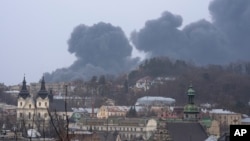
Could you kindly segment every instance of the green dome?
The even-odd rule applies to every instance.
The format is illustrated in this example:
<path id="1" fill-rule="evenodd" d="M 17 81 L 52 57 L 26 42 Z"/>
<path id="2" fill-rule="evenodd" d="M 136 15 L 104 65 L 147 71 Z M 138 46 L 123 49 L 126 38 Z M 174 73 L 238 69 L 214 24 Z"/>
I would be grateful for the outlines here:
<path id="1" fill-rule="evenodd" d="M 71 119 L 75 121 L 80 120 L 81 116 L 82 117 L 80 113 L 76 113 L 76 112 L 72 114 Z"/>
<path id="2" fill-rule="evenodd" d="M 195 95 L 195 91 L 191 85 L 187 91 L 188 95 Z"/>
<path id="3" fill-rule="evenodd" d="M 199 107 L 195 106 L 197 105 L 191 104 L 187 104 L 189 105 L 184 106 L 184 113 L 199 113 Z"/>

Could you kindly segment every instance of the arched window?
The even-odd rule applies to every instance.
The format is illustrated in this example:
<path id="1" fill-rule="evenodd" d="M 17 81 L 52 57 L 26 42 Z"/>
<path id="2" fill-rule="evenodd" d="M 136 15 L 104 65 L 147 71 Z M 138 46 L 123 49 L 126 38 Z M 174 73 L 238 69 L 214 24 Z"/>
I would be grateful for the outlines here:
<path id="1" fill-rule="evenodd" d="M 29 104 L 29 108 L 31 108 L 31 104 Z"/>
<path id="2" fill-rule="evenodd" d="M 39 102 L 38 105 L 41 106 L 41 102 Z"/>
<path id="3" fill-rule="evenodd" d="M 20 102 L 20 106 L 22 106 L 22 102 Z"/>

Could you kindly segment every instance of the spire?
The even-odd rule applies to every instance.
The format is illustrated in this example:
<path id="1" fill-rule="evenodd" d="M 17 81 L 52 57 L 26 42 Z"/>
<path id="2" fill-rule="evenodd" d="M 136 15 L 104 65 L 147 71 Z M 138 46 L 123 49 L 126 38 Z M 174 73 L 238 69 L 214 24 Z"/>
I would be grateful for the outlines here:
<path id="1" fill-rule="evenodd" d="M 43 99 L 47 97 L 48 96 L 48 92 L 45 87 L 45 82 L 44 77 L 43 75 L 41 82 L 41 87 L 37 95 L 37 97 L 41 97 Z"/>
<path id="2" fill-rule="evenodd" d="M 25 77 L 26 76 L 24 76 L 22 88 L 22 90 L 27 90 L 26 82 Z"/>
<path id="3" fill-rule="evenodd" d="M 188 99 L 188 103 L 190 104 L 194 104 L 194 102 L 195 90 L 193 88 L 192 83 L 191 83 L 187 91 Z"/>
<path id="4" fill-rule="evenodd" d="M 46 90 L 45 85 L 44 75 L 42 78 L 41 85 L 41 89 L 39 90 Z"/>
<path id="5" fill-rule="evenodd" d="M 25 99 L 28 97 L 30 97 L 30 95 L 27 89 L 26 83 L 25 76 L 24 77 L 22 87 L 22 88 L 18 96 L 19 97 L 21 97 Z"/>
<path id="6" fill-rule="evenodd" d="M 185 120 L 189 120 L 193 121 L 194 120 L 198 120 L 200 110 L 199 107 L 198 107 L 194 104 L 195 90 L 194 91 L 193 87 L 191 83 L 187 91 L 188 99 L 188 104 L 184 106 L 184 118 Z"/>

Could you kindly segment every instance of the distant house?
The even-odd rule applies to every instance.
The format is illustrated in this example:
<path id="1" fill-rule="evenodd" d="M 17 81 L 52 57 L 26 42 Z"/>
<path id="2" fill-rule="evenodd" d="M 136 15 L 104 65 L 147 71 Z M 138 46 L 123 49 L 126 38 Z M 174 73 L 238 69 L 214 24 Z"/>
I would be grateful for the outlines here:
<path id="1" fill-rule="evenodd" d="M 241 124 L 241 114 L 239 113 L 232 112 L 227 110 L 221 109 L 211 109 L 213 110 L 209 111 L 210 117 L 213 119 L 217 120 L 220 124 L 228 126 L 230 125 L 237 124 Z"/>
<path id="2" fill-rule="evenodd" d="M 97 112 L 97 118 L 101 118 L 101 119 L 105 118 L 114 117 L 125 117 L 130 107 L 126 106 L 101 106 Z"/>
<path id="3" fill-rule="evenodd" d="M 138 80 L 137 81 L 135 87 L 139 89 L 143 89 L 145 91 L 149 90 L 149 88 L 150 88 L 152 84 L 152 80 L 153 80 L 151 77 L 147 76 L 142 78 Z"/>
<path id="4" fill-rule="evenodd" d="M 168 81 L 173 81 L 177 78 L 173 77 L 155 77 L 157 78 L 153 79 L 152 84 L 154 85 L 163 84 Z"/>

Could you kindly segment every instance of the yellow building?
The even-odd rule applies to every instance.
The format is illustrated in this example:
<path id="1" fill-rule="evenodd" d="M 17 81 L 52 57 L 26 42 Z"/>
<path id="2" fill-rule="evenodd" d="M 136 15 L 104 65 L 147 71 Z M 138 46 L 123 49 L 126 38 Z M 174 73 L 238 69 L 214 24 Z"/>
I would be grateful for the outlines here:
<path id="1" fill-rule="evenodd" d="M 214 109 L 209 112 L 211 118 L 216 120 L 221 124 L 228 125 L 226 126 L 232 125 L 241 124 L 241 115 L 240 113 L 236 113 L 229 111 L 221 109 Z"/>
<path id="2" fill-rule="evenodd" d="M 125 106 L 101 106 L 99 110 L 97 112 L 97 118 L 101 118 L 102 120 L 102 118 L 117 117 L 125 117 L 129 109 L 129 107 Z"/>
<path id="3" fill-rule="evenodd" d="M 229 129 L 230 125 L 240 125 L 241 123 L 241 115 L 240 113 L 236 113 L 229 111 L 221 109 L 214 109 L 209 112 L 211 118 L 217 121 L 218 121 L 220 128 L 220 132 L 221 134 L 227 132 L 229 132 Z"/>

